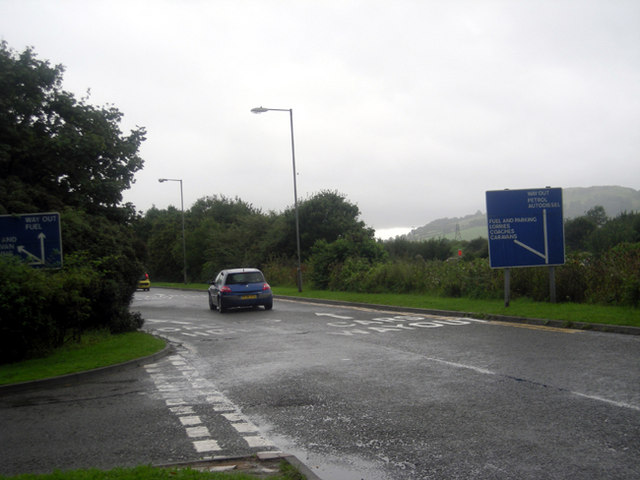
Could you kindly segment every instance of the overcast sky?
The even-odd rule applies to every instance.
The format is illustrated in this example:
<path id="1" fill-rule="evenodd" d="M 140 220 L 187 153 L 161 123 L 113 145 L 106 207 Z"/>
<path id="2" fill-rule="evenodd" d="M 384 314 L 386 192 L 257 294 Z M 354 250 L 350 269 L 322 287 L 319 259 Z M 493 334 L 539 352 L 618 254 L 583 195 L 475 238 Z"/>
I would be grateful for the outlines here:
<path id="1" fill-rule="evenodd" d="M 299 200 L 326 189 L 338 191 L 360 207 L 362 220 L 383 236 L 420 226 L 438 218 L 463 216 L 485 208 L 485 191 L 507 188 L 574 187 L 615 184 L 640 190 L 640 0 L 415 0 L 255 0 L 156 0 L 150 1 L 0 0 L 0 37 L 18 52 L 32 45 L 40 59 L 65 65 L 64 88 L 81 97 L 91 90 L 90 104 L 112 104 L 125 114 L 122 126 L 125 133 L 138 124 L 149 132 L 140 152 L 146 164 L 125 199 L 144 211 L 151 207 L 180 206 L 179 184 L 157 182 L 162 177 L 183 179 L 185 208 L 200 198 L 217 194 L 240 198 L 265 211 L 280 211 L 294 204 L 289 117 L 287 112 L 250 113 L 252 107 L 293 109 L 298 195 Z"/>

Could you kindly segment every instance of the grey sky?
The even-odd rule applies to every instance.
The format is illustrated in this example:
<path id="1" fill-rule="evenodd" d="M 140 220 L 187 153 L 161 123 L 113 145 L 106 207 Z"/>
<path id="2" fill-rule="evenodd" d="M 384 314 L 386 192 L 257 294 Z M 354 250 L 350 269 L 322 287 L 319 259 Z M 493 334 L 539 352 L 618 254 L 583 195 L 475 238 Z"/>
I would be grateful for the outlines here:
<path id="1" fill-rule="evenodd" d="M 92 104 L 112 103 L 125 114 L 123 130 L 145 125 L 149 135 L 141 150 L 146 166 L 125 198 L 142 210 L 180 204 L 178 185 L 156 181 L 160 176 L 184 180 L 185 207 L 202 197 L 217 194 L 241 198 L 264 210 L 280 211 L 294 203 L 288 113 L 250 114 L 252 107 L 293 108 L 299 199 L 326 189 L 337 190 L 359 206 L 364 222 L 377 230 L 418 226 L 440 217 L 462 216 L 484 208 L 484 191 L 505 188 L 572 187 L 613 184 L 640 189 L 640 3 L 636 0 L 435 1 L 173 0 L 158 1 L 0 0 L 0 36 L 16 51 L 32 45 L 40 58 L 66 67 L 64 88 L 81 97 L 90 88 Z"/>

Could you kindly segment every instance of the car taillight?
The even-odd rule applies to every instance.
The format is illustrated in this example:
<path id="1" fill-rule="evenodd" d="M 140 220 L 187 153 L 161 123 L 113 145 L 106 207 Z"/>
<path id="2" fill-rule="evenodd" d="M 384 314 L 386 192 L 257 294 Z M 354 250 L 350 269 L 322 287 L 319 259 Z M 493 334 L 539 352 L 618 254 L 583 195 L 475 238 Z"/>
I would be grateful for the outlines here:
<path id="1" fill-rule="evenodd" d="M 221 293 L 231 293 L 232 291 L 230 287 L 228 286 L 222 286 L 220 290 Z"/>
<path id="2" fill-rule="evenodd" d="M 264 283 L 263 286 L 263 291 L 268 290 L 270 290 L 270 287 L 268 283 Z"/>

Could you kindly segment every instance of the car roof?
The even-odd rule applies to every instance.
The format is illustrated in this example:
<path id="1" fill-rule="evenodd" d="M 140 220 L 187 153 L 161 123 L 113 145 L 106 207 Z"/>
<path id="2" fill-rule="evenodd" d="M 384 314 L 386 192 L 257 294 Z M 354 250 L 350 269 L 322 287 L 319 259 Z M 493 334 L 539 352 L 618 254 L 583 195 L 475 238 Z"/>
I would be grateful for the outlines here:
<path id="1" fill-rule="evenodd" d="M 225 269 L 221 271 L 221 273 L 230 274 L 239 273 L 258 272 L 262 273 L 259 269 L 253 268 L 236 268 L 232 269 Z"/>

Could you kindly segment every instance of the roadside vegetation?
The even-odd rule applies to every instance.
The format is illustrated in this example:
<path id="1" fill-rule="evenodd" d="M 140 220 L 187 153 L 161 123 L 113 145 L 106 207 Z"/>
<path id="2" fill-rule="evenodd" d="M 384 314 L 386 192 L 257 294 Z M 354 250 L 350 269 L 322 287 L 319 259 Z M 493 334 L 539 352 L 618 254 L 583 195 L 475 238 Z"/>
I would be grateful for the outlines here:
<path id="1" fill-rule="evenodd" d="M 17 383 L 37 380 L 75 373 L 108 366 L 114 365 L 150 355 L 164 349 L 165 341 L 146 333 L 140 332 L 131 332 L 114 335 L 104 329 L 104 331 L 86 332 L 75 342 L 61 346 L 45 357 L 41 357 L 0 365 L 0 385 Z"/>
<path id="2" fill-rule="evenodd" d="M 62 270 L 37 270 L 2 252 L 0 256 L 0 364 L 46 355 L 56 348 L 76 340 L 85 331 L 103 329 L 116 333 L 136 330 L 141 324 L 141 318 L 131 315 L 128 308 L 142 267 L 132 229 L 135 213 L 133 205 L 122 205 L 122 192 L 130 187 L 135 174 L 144 164 L 137 152 L 145 136 L 145 128 L 139 127 L 125 135 L 119 130 L 122 113 L 112 106 L 97 107 L 88 103 L 88 98 L 78 99 L 62 88 L 63 67 L 39 59 L 30 47 L 18 54 L 1 40 L 0 48 L 0 215 L 45 212 L 60 212 L 64 261 Z"/>
<path id="3" fill-rule="evenodd" d="M 376 241 L 371 230 L 358 220 L 359 209 L 337 192 L 323 192 L 300 202 L 300 211 L 309 213 L 311 221 L 302 225 L 302 263 L 305 289 L 364 294 L 394 294 L 474 300 L 499 300 L 504 298 L 504 273 L 502 269 L 490 269 L 487 238 L 479 238 L 469 241 L 457 241 L 441 238 L 412 242 L 402 237 L 385 241 Z M 221 269 L 240 265 L 260 267 L 274 288 L 295 286 L 296 272 L 295 227 L 292 212 L 265 215 L 240 201 L 212 197 L 197 203 L 196 216 L 186 211 L 187 266 L 189 281 L 204 284 Z M 556 268 L 556 297 L 559 303 L 629 307 L 637 310 L 640 305 L 640 213 L 624 213 L 610 219 L 602 207 L 594 207 L 583 216 L 565 221 L 566 263 Z M 146 264 L 154 284 L 160 281 L 179 282 L 182 277 L 182 234 L 179 218 L 171 208 L 165 211 L 152 210 L 139 220 L 136 227 L 148 248 Z M 511 269 L 511 298 L 545 302 L 549 300 L 548 268 Z M 259 223 L 263 229 L 254 229 Z"/>
<path id="4" fill-rule="evenodd" d="M 280 465 L 280 472 L 276 474 L 267 476 L 249 473 L 229 472 L 204 472 L 189 468 L 157 468 L 149 466 L 142 466 L 131 468 L 121 468 L 105 471 L 94 469 L 70 471 L 58 471 L 48 474 L 23 474 L 15 476 L 6 476 L 0 475 L 0 480 L 170 480 L 253 480 L 257 479 L 268 480 L 305 480 L 304 476 L 288 463 L 283 461 Z"/>

